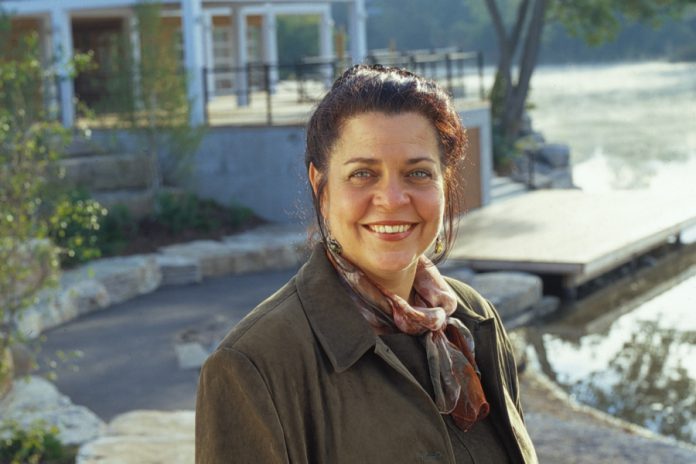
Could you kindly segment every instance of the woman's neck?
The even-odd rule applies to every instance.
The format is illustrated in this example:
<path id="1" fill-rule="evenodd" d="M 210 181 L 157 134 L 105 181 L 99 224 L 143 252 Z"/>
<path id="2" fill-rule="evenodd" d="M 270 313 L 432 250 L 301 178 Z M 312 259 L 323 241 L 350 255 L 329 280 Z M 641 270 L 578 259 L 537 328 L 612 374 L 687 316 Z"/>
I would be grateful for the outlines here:
<path id="1" fill-rule="evenodd" d="M 412 302 L 412 293 L 416 270 L 416 266 L 399 271 L 386 278 L 382 276 L 368 275 L 372 280 L 388 291 L 400 297 L 411 304 Z"/>

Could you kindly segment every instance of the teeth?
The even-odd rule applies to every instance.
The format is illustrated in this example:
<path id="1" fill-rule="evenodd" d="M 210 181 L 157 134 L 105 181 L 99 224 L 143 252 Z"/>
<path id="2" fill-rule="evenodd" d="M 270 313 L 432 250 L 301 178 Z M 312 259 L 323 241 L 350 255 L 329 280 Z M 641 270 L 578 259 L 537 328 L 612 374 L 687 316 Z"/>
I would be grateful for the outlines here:
<path id="1" fill-rule="evenodd" d="M 410 229 L 411 225 L 373 225 L 369 227 L 374 231 L 380 233 L 402 233 Z"/>

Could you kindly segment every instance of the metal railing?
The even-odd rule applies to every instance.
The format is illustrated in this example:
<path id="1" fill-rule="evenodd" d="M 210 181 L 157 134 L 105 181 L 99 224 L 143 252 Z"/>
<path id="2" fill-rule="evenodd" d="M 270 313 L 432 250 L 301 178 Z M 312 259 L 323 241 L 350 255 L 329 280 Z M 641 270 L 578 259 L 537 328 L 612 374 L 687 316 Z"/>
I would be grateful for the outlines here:
<path id="1" fill-rule="evenodd" d="M 333 58 L 308 57 L 298 62 L 274 65 L 259 63 L 250 63 L 242 67 L 226 67 L 206 68 L 202 70 L 204 102 L 206 123 L 213 125 L 275 125 L 304 123 L 316 102 L 322 98 L 338 75 L 351 65 L 350 61 Z M 450 49 L 404 52 L 374 51 L 366 58 L 366 62 L 402 67 L 434 80 L 447 90 L 457 103 L 466 100 L 485 100 L 482 53 Z M 183 71 L 176 73 L 169 73 L 159 78 L 155 76 L 133 76 L 128 73 L 112 74 L 94 71 L 79 76 L 75 83 L 78 96 L 85 106 L 89 107 L 97 118 L 130 111 L 139 111 L 138 101 L 152 97 L 144 94 L 139 84 L 147 77 L 148 81 L 166 89 L 165 95 L 182 93 L 185 105 L 185 81 Z"/>
<path id="2" fill-rule="evenodd" d="M 344 60 L 310 57 L 296 63 L 272 65 L 259 63 L 250 63 L 243 67 L 205 68 L 203 72 L 206 117 L 207 123 L 225 121 L 220 115 L 246 115 L 247 123 L 262 123 L 268 125 L 281 124 L 285 122 L 303 120 L 313 104 L 320 100 L 333 82 L 351 63 Z M 482 53 L 449 49 L 408 52 L 372 52 L 366 59 L 367 63 L 402 67 L 434 80 L 444 87 L 456 101 L 467 100 L 485 100 Z M 245 122 L 245 117 L 235 118 L 231 116 L 227 120 Z"/>

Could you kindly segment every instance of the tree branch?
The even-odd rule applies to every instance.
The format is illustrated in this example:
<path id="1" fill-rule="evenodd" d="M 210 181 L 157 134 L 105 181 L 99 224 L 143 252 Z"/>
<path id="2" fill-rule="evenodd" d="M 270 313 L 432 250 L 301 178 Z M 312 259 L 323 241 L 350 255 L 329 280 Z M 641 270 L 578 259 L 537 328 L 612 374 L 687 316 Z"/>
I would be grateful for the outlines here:
<path id="1" fill-rule="evenodd" d="M 519 42 L 519 38 L 525 22 L 529 5 L 529 0 L 523 0 L 518 6 L 515 24 L 511 35 L 509 39 L 508 47 L 513 51 L 513 56 L 516 48 Z"/>

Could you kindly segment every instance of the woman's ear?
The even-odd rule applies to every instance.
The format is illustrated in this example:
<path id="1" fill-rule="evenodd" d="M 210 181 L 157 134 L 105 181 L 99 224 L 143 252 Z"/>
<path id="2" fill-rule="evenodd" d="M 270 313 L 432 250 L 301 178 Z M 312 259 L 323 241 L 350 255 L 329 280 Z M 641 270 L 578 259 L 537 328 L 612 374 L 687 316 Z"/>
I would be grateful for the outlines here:
<path id="1" fill-rule="evenodd" d="M 318 188 L 320 176 L 319 172 L 316 168 L 313 163 L 310 162 L 308 172 L 309 181 L 311 185 L 315 198 L 318 193 Z"/>

